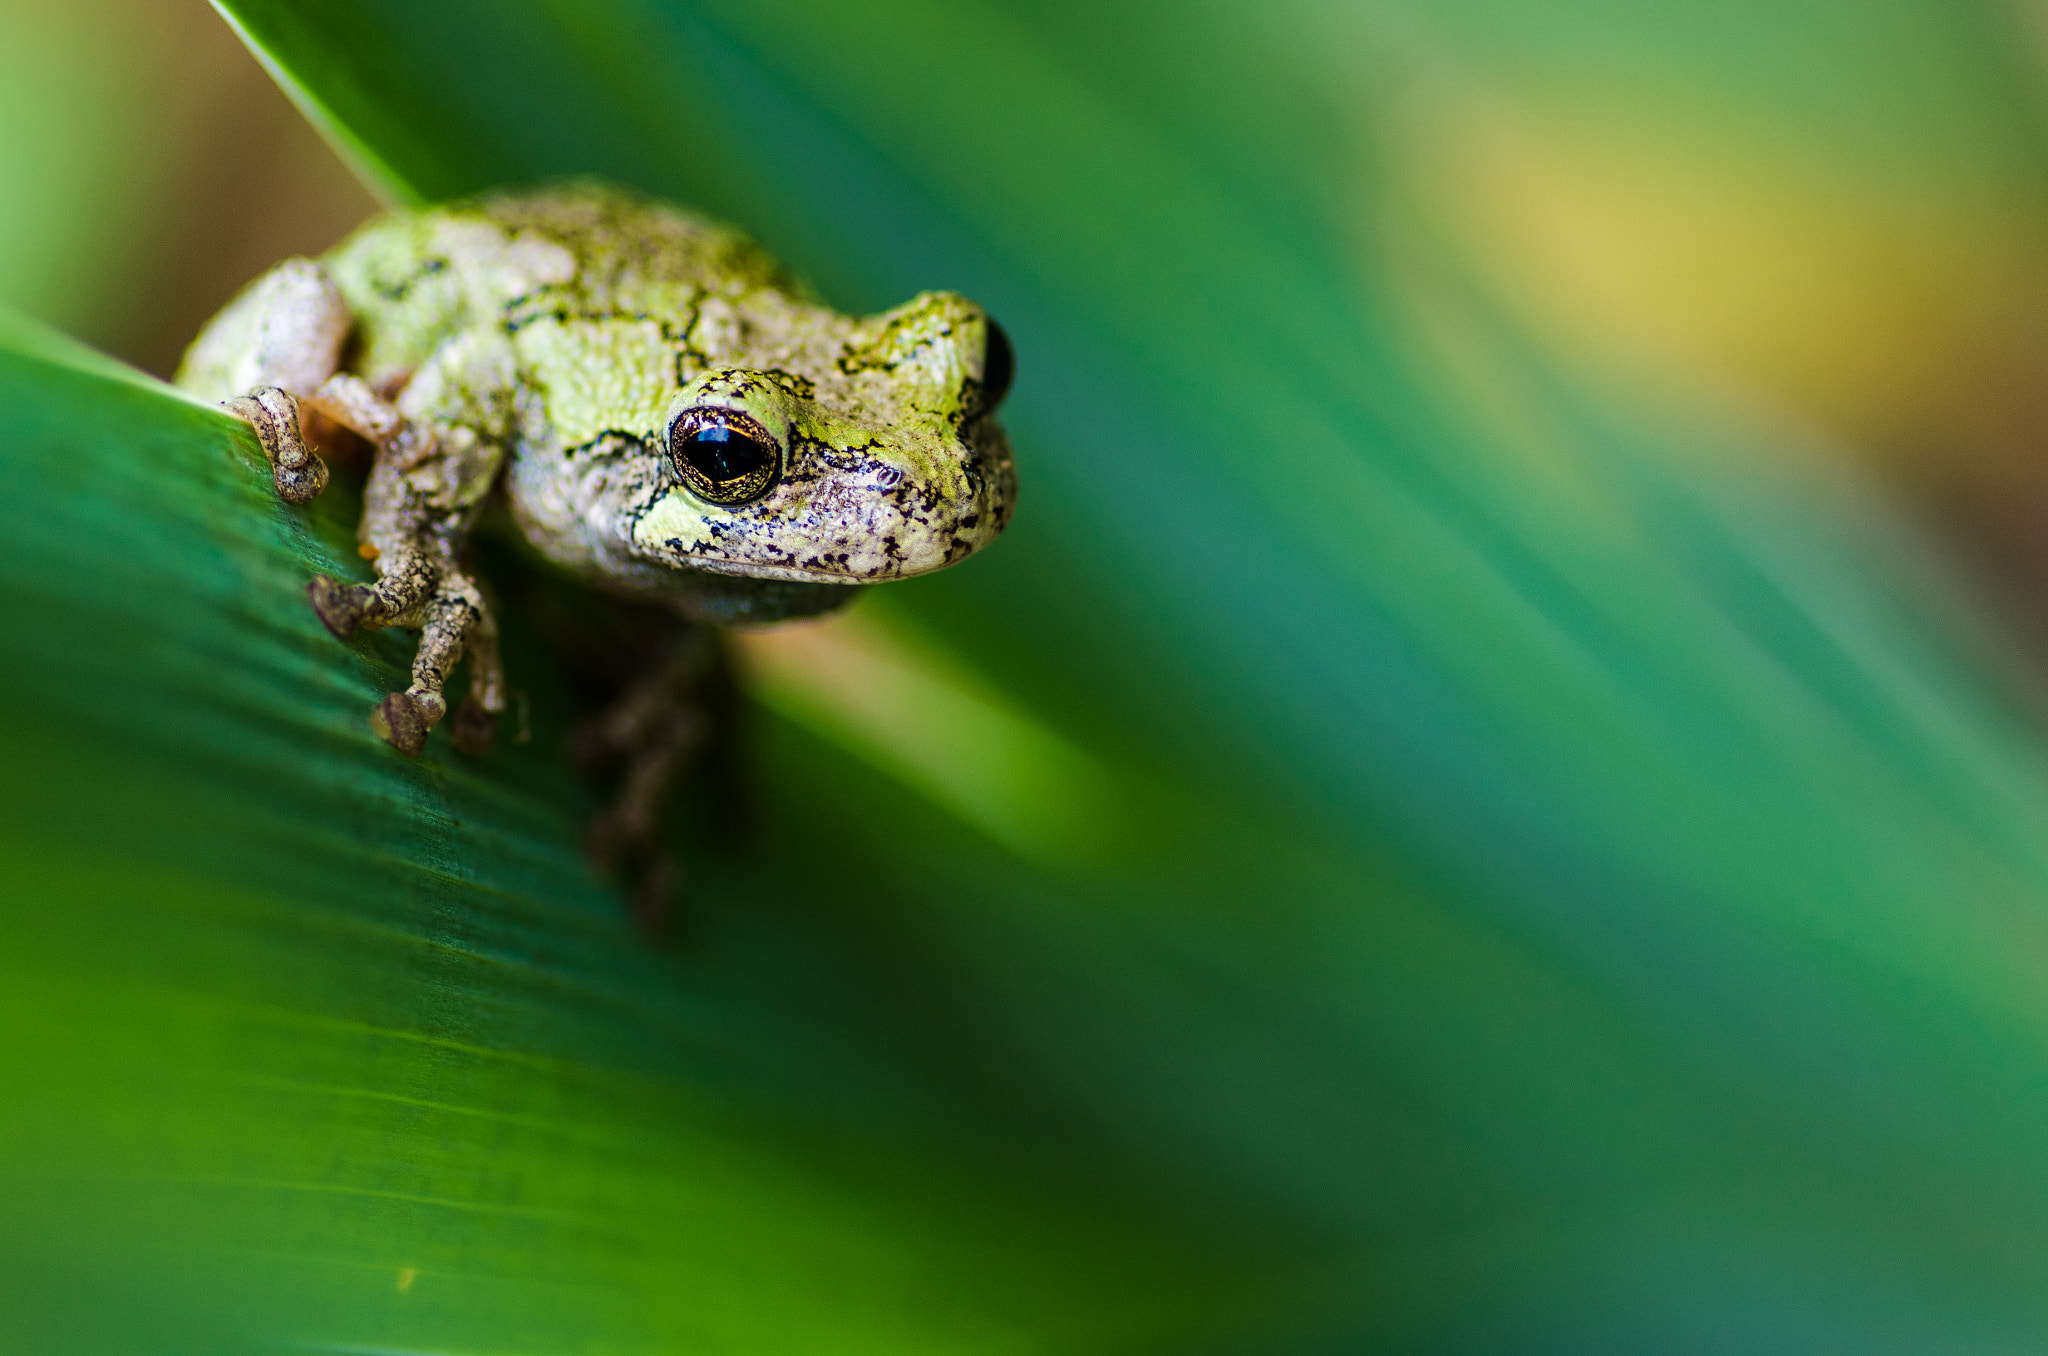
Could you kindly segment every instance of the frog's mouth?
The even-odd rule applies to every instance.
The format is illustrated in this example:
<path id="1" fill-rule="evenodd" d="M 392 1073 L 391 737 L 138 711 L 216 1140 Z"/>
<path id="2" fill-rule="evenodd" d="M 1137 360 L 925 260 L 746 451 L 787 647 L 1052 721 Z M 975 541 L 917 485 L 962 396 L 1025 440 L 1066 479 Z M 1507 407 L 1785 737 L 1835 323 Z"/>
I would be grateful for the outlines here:
<path id="1" fill-rule="evenodd" d="M 908 578 L 936 571 L 967 557 L 1001 530 L 990 514 L 971 511 L 957 523 L 950 516 L 876 515 L 838 524 L 807 518 L 757 520 L 707 505 L 678 488 L 657 499 L 632 527 L 632 542 L 637 553 L 672 567 L 772 580 L 854 585 Z"/>
<path id="2" fill-rule="evenodd" d="M 868 576 L 862 577 L 800 566 L 768 565 L 730 560 L 682 549 L 682 543 L 675 541 L 668 543 L 671 549 L 663 554 L 667 564 L 719 575 L 791 582 L 835 584 L 853 586 L 908 576 Z"/>

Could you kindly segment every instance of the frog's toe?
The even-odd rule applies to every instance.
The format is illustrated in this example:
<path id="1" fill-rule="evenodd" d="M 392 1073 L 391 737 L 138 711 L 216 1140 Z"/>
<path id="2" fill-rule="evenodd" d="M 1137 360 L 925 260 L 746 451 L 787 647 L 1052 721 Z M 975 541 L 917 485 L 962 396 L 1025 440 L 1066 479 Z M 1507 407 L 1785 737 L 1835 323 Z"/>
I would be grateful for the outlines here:
<path id="1" fill-rule="evenodd" d="M 480 756 L 488 752 L 494 740 L 496 721 L 496 715 L 473 698 L 464 701 L 452 718 L 450 732 L 452 740 L 458 750 L 469 756 Z"/>
<path id="2" fill-rule="evenodd" d="M 344 583 L 321 574 L 310 582 L 307 590 L 314 611 L 330 632 L 340 639 L 346 639 L 361 625 L 374 598 L 374 590 L 367 586 Z"/>
<path id="3" fill-rule="evenodd" d="M 674 923 L 677 903 L 682 887 L 682 874 L 673 856 L 662 850 L 645 863 L 631 886 L 629 898 L 632 919 L 642 933 L 652 938 L 669 935 Z"/>
<path id="4" fill-rule="evenodd" d="M 303 464 L 289 467 L 281 463 L 274 468 L 273 480 L 280 497 L 288 502 L 299 505 L 308 503 L 318 496 L 328 483 L 329 473 L 326 463 L 316 455 L 308 452 Z"/>
<path id="5" fill-rule="evenodd" d="M 377 735 L 399 751 L 409 756 L 418 756 L 423 749 L 435 715 L 411 693 L 390 693 L 370 715 L 370 725 Z"/>
<path id="6" fill-rule="evenodd" d="M 280 387 L 264 385 L 221 405 L 227 413 L 253 426 L 266 459 L 272 464 L 274 484 L 281 497 L 294 504 L 306 504 L 316 497 L 328 482 L 328 467 L 307 445 L 301 431 L 299 409 L 296 398 Z"/>
<path id="7" fill-rule="evenodd" d="M 649 937 L 663 936 L 671 930 L 683 885 L 683 874 L 675 858 L 650 825 L 616 807 L 591 819 L 586 832 L 586 851 L 597 874 L 620 883 L 634 924 Z"/>

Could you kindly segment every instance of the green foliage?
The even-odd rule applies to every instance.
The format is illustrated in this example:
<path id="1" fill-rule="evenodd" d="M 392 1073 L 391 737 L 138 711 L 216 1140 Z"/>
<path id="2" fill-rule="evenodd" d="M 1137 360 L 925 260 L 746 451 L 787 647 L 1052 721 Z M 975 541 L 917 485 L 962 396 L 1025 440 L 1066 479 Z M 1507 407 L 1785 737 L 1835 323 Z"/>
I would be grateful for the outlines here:
<path id="1" fill-rule="evenodd" d="M 559 764 L 566 699 L 530 637 L 511 637 L 536 739 L 469 764 L 436 741 L 417 765 L 377 745 L 362 714 L 395 677 L 402 640 L 337 645 L 302 604 L 303 580 L 347 561 L 347 493 L 302 514 L 279 504 L 233 423 L 26 332 L 0 352 L 0 642 L 13 687 L 0 713 L 0 1054 L 21 1090 L 0 1108 L 12 1253 L 0 1333 L 23 1348 L 411 1350 L 1166 1350 L 1211 1347 L 1435 1350 L 2025 1349 L 2048 1325 L 2032 1274 L 2048 1240 L 2038 903 L 2048 882 L 2048 761 L 1891 522 L 1845 479 L 1768 472 L 1768 434 L 1621 411 L 1540 358 L 1439 258 L 1411 251 L 1327 80 L 1309 14 L 1292 30 L 1212 12 L 877 4 L 237 2 L 227 8 L 395 198 L 424 198 L 564 173 L 600 172 L 738 219 L 847 306 L 950 285 L 988 302 L 1018 343 L 1013 415 L 1026 492 L 1013 533 L 981 559 L 887 596 L 1020 729 L 1079 759 L 1103 832 L 1074 850 L 1034 852 L 919 768 L 788 702 L 759 715 L 761 840 L 739 858 L 698 851 L 698 922 L 679 952 L 638 943 L 576 849 L 583 793 Z M 1341 193 L 1328 167 L 1347 155 L 1369 166 Z"/>
<path id="2" fill-rule="evenodd" d="M 712 898 L 692 955 L 663 956 L 629 933 L 616 899 L 587 878 L 576 837 L 583 805 L 560 763 L 559 709 L 536 651 L 522 656 L 535 692 L 537 739 L 475 767 L 439 748 L 418 765 L 389 755 L 363 724 L 364 701 L 402 674 L 403 644 L 388 636 L 351 654 L 311 622 L 301 587 L 310 570 L 345 570 L 349 505 L 323 503 L 310 520 L 278 505 L 236 424 L 159 388 L 74 365 L 20 335 L 0 367 L 9 424 L 4 476 L 9 658 L 20 678 L 6 712 L 6 1061 L 23 1086 L 1 1115 L 17 1167 L 48 1165 L 82 1183 L 52 1224 L 69 1234 L 79 1211 L 121 1240 L 122 1262 L 179 1281 L 205 1351 L 236 1331 L 259 1338 L 670 1348 L 705 1341 L 762 1349 L 938 1349 L 1138 1323 L 1168 1275 L 1157 1240 L 1019 1188 L 954 1149 L 945 1118 L 864 1065 L 886 1048 L 887 1020 L 836 1004 L 804 974 L 831 955 L 818 921 L 774 901 L 823 894 L 820 879 L 751 871 Z M 785 1102 L 847 1103 L 835 1135 Z M 17 1205 L 50 1204 L 40 1172 L 18 1184 Z M 37 1299 L 77 1299 L 12 1295 L 4 1323 L 34 1320 Z M 777 806 L 803 823 L 830 809 L 798 799 Z M 835 874 L 829 827 L 810 870 Z M 718 898 L 747 899 L 745 914 L 720 920 Z"/>

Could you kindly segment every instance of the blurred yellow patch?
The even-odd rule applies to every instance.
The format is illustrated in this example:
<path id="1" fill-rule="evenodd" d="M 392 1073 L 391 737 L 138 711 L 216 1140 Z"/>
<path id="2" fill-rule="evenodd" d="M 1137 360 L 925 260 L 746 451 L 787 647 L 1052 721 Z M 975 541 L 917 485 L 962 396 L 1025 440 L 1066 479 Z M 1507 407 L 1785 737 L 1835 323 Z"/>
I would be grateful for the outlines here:
<path id="1" fill-rule="evenodd" d="M 1724 129 L 1682 126 L 1608 107 L 1597 114 L 1510 106 L 1468 93 L 1437 94 L 1425 104 L 1412 162 L 1435 219 L 1543 329 L 1634 372 L 1680 373 L 1752 386 L 1844 432 L 1884 446 L 1916 445 L 1918 455 L 1972 455 L 1939 430 L 2019 391 L 2036 358 L 2048 357 L 2048 228 L 2040 208 L 2003 183 L 1926 164 L 1882 168 L 1821 163 Z"/>

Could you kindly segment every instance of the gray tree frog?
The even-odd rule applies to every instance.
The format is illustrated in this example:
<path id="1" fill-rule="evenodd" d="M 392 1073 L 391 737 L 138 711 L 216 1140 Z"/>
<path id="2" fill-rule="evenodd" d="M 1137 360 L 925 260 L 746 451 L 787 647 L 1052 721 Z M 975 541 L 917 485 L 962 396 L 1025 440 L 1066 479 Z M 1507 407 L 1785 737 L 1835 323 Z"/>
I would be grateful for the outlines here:
<path id="1" fill-rule="evenodd" d="M 1013 372 L 1009 341 L 978 305 L 951 293 L 928 292 L 879 315 L 853 318 L 821 305 L 746 237 L 697 216 L 607 185 L 578 183 L 378 217 L 320 260 L 289 260 L 250 285 L 205 328 L 187 354 L 177 384 L 252 424 L 285 500 L 307 503 L 326 485 L 327 468 L 308 443 L 308 412 L 355 432 L 375 448 L 358 536 L 378 582 L 364 586 L 319 576 L 308 586 L 313 608 L 335 636 L 391 625 L 420 631 L 410 687 L 386 696 L 370 717 L 376 732 L 402 753 L 417 754 L 446 711 L 449 671 L 467 656 L 470 688 L 450 727 L 455 745 L 473 755 L 487 749 L 507 695 L 491 609 L 465 563 L 468 539 L 489 502 L 503 502 L 521 534 L 547 558 L 601 589 L 661 603 L 690 624 L 663 667 L 596 724 L 626 763 L 622 794 L 605 823 L 618 852 L 658 866 L 657 819 L 669 783 L 705 741 L 705 721 L 689 707 L 715 647 L 715 629 L 817 614 L 848 603 L 862 585 L 923 574 L 961 561 L 1004 530 L 1017 489 L 1011 449 L 994 413 Z"/>

